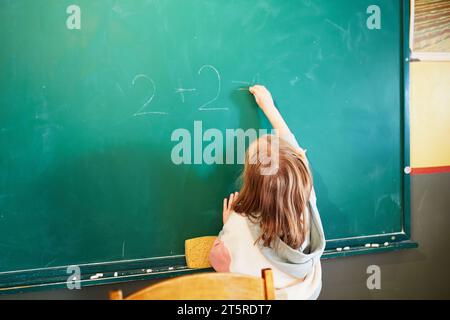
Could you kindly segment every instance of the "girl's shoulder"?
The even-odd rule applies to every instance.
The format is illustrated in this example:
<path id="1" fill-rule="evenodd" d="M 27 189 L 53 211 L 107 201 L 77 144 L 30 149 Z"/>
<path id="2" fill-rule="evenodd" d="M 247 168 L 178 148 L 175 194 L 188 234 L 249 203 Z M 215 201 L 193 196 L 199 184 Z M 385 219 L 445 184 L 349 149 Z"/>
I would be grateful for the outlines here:
<path id="1" fill-rule="evenodd" d="M 306 153 L 306 150 L 300 146 L 294 134 L 290 132 L 291 133 L 286 133 L 279 136 L 281 138 L 290 144 L 295 148 L 300 150 L 302 152 Z"/>
<path id="2" fill-rule="evenodd" d="M 231 232 L 235 233 L 238 232 L 238 233 L 248 229 L 248 226 L 253 224 L 250 219 L 246 216 L 242 214 L 232 211 L 229 216 L 228 220 L 227 221 L 224 225 L 222 229 L 222 233 L 226 233 Z"/>
<path id="3" fill-rule="evenodd" d="M 234 211 L 232 211 L 229 216 L 227 221 L 224 226 L 224 227 L 228 225 L 239 224 L 246 223 L 247 217 L 241 214 Z"/>

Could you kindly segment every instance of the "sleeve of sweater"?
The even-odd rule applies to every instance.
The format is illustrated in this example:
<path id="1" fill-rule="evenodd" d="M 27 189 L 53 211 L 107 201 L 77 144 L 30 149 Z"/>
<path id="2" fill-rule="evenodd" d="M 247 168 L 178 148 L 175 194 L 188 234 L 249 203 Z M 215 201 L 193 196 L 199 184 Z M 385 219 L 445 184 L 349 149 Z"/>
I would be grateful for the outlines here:
<path id="1" fill-rule="evenodd" d="M 293 133 L 289 133 L 287 134 L 279 135 L 279 137 L 291 144 L 294 148 L 296 148 L 305 153 L 306 153 L 307 150 L 303 149 L 298 143 Z"/>
<path id="2" fill-rule="evenodd" d="M 209 256 L 209 260 L 212 266 L 216 272 L 226 272 L 224 273 L 230 272 L 231 257 L 228 249 L 225 245 L 223 241 L 221 241 L 219 237 L 214 243 Z"/>
<path id="3" fill-rule="evenodd" d="M 290 144 L 295 148 L 299 150 L 305 154 L 308 166 L 309 166 L 309 161 L 307 155 L 306 156 L 307 150 L 301 147 L 297 141 L 293 133 L 289 133 L 287 134 L 279 135 L 279 139 L 280 138 L 284 140 Z"/>

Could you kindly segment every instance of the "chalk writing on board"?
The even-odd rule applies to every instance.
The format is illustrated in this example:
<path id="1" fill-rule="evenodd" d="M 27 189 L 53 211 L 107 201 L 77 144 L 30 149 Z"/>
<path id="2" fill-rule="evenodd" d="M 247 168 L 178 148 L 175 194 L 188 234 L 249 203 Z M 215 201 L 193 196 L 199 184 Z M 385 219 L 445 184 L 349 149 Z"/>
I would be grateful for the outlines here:
<path id="1" fill-rule="evenodd" d="M 228 108 L 219 108 L 207 107 L 209 106 L 217 100 L 221 92 L 221 77 L 219 72 L 214 66 L 210 65 L 204 65 L 199 69 L 198 74 L 200 75 L 204 69 L 209 69 L 211 70 L 216 74 L 218 83 L 217 88 L 216 95 L 198 108 L 198 110 L 203 111 L 209 111 L 224 110 L 228 110 Z"/>
<path id="2" fill-rule="evenodd" d="M 237 84 L 247 85 L 251 85 L 251 83 L 249 82 L 243 81 L 239 81 L 233 80 L 232 83 Z"/>
<path id="3" fill-rule="evenodd" d="M 251 82 L 238 80 L 234 80 L 230 81 L 234 84 L 237 84 L 241 86 L 237 88 L 236 91 L 248 91 L 251 86 L 258 84 L 260 80 L 260 76 L 258 72 L 257 74 L 254 75 Z"/>
<path id="4" fill-rule="evenodd" d="M 197 90 L 194 88 L 183 88 L 182 84 L 181 83 L 181 79 L 180 81 L 179 79 L 178 84 L 179 87 L 175 89 L 175 93 L 179 94 L 181 99 L 182 103 L 185 103 L 185 93 L 195 92 Z"/>
<path id="5" fill-rule="evenodd" d="M 183 104 L 185 101 L 185 93 L 189 92 L 193 92 L 197 90 L 194 88 L 189 89 L 183 88 L 176 88 L 175 91 L 175 93 L 180 94 L 181 100 Z"/>
<path id="6" fill-rule="evenodd" d="M 151 85 L 152 91 L 151 95 L 149 96 L 145 102 L 138 111 L 133 114 L 133 116 L 138 116 L 154 114 L 161 115 L 167 115 L 169 114 L 165 112 L 155 111 L 146 111 L 145 109 L 150 105 L 156 94 L 156 86 L 154 81 L 146 75 L 144 74 L 139 74 L 134 77 L 134 78 L 131 85 L 135 86 L 136 82 L 141 79 L 145 80 L 146 81 Z"/>
<path id="7" fill-rule="evenodd" d="M 238 84 L 241 86 L 237 88 L 236 91 L 248 91 L 250 86 L 251 86 L 251 83 L 249 82 L 241 81 L 237 81 L 235 80 L 231 82 L 234 84 Z"/>

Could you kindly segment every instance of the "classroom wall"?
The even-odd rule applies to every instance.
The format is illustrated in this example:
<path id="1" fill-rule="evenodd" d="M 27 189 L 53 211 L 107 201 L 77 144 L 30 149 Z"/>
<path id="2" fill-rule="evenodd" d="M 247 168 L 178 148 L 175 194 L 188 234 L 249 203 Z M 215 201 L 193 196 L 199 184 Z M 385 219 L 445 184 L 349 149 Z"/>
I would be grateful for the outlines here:
<path id="1" fill-rule="evenodd" d="M 411 183 L 411 199 L 412 239 L 420 244 L 418 249 L 326 261 L 324 265 L 324 286 L 320 299 L 450 299 L 450 256 L 450 237 L 448 232 L 450 225 L 450 62 L 415 62 L 411 64 L 410 85 L 411 166 L 414 168 Z M 366 284 L 367 279 L 366 268 L 372 264 L 380 266 L 382 275 L 381 290 L 368 290 Z"/>
<path id="2" fill-rule="evenodd" d="M 448 254 L 450 249 L 450 173 L 414 174 L 411 182 L 412 194 L 412 238 L 420 244 L 418 249 L 328 260 L 323 262 L 323 289 L 320 299 L 450 299 L 450 258 Z M 411 158 L 412 166 L 418 168 L 444 166 L 450 166 L 450 89 L 450 62 L 414 62 L 411 67 Z M 106 299 L 109 290 L 120 288 L 124 290 L 125 295 L 140 289 L 152 283 L 150 280 L 119 285 L 98 286 L 71 291 L 59 290 L 0 296 L 0 299 Z M 366 270 L 369 265 L 378 265 L 381 269 L 381 290 L 369 290 L 366 285 L 367 277 Z"/>
<path id="3" fill-rule="evenodd" d="M 411 64 L 411 86 L 410 86 L 411 98 L 411 164 L 413 168 L 424 168 L 443 167 L 450 166 L 450 62 L 417 62 Z"/>

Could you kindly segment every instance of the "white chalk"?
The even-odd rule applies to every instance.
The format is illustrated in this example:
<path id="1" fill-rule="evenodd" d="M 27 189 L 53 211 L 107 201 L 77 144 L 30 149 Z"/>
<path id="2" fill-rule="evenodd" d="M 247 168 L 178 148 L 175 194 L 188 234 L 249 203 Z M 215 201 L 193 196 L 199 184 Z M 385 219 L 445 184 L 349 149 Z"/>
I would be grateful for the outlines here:
<path id="1" fill-rule="evenodd" d="M 154 270 L 151 269 L 148 269 L 147 268 L 146 273 L 150 273 Z"/>
<path id="2" fill-rule="evenodd" d="M 371 246 L 371 244 L 369 243 L 367 244 L 365 244 L 366 249 L 367 248 L 370 248 Z"/>
<path id="3" fill-rule="evenodd" d="M 350 249 L 349 245 L 348 247 L 347 245 L 345 248 L 344 246 L 344 251 L 349 251 Z"/>
<path id="4" fill-rule="evenodd" d="M 115 272 L 114 275 L 114 277 L 117 277 L 118 276 L 118 272 Z"/>
<path id="5" fill-rule="evenodd" d="M 337 251 L 340 252 L 344 249 L 341 248 L 336 248 Z"/>
<path id="6" fill-rule="evenodd" d="M 168 270 L 173 270 L 175 268 L 173 267 L 169 267 Z"/>
<path id="7" fill-rule="evenodd" d="M 99 279 L 97 278 L 103 277 L 103 273 L 97 273 L 97 274 L 90 277 L 90 279 L 94 280 L 95 279 Z"/>
<path id="8" fill-rule="evenodd" d="M 389 246 L 389 242 L 385 242 L 384 245 L 385 246 Z"/>
<path id="9" fill-rule="evenodd" d="M 379 244 L 372 244 L 371 247 L 374 248 L 379 248 Z"/>

